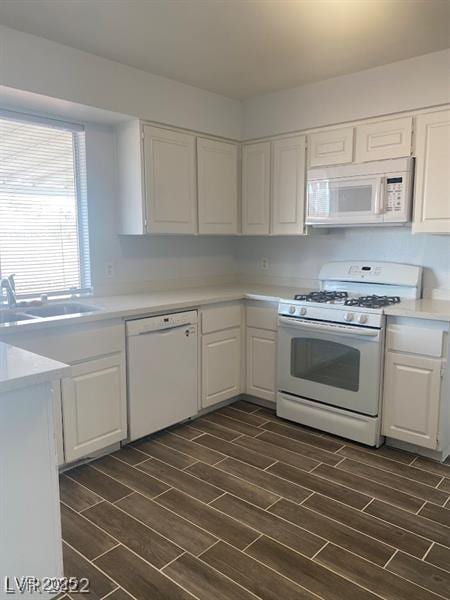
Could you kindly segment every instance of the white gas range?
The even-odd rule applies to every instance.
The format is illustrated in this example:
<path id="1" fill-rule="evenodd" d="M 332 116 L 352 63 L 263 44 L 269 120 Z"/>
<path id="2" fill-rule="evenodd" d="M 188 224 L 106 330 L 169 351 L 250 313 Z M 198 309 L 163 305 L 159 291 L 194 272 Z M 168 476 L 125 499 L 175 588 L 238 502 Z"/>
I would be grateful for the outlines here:
<path id="1" fill-rule="evenodd" d="M 284 418 L 369 445 L 378 446 L 383 442 L 380 434 L 381 418 L 381 396 L 383 373 L 385 307 L 409 299 L 421 297 L 422 267 L 394 263 L 345 261 L 326 263 L 320 271 L 320 290 L 306 295 L 300 294 L 293 299 L 281 300 L 278 307 L 279 325 L 277 372 L 277 414 Z"/>

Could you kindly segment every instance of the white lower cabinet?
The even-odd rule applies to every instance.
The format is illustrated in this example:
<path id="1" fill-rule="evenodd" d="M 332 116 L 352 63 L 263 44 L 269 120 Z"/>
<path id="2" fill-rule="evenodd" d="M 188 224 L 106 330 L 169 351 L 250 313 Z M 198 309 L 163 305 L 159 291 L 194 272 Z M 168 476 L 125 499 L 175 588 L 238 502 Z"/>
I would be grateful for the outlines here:
<path id="1" fill-rule="evenodd" d="M 396 352 L 386 352 L 385 377 L 383 403 L 383 435 L 427 448 L 436 449 L 438 445 L 439 417 L 442 364 L 440 359 L 417 356 Z"/>
<path id="2" fill-rule="evenodd" d="M 247 327 L 246 334 L 246 393 L 253 396 L 271 401 L 275 401 L 276 391 L 276 332 L 251 327 Z"/>
<path id="3" fill-rule="evenodd" d="M 241 394 L 241 326 L 202 335 L 202 408 L 208 407 Z"/>
<path id="4" fill-rule="evenodd" d="M 72 367 L 72 376 L 62 380 L 62 400 L 64 444 L 66 462 L 71 462 L 122 440 L 127 436 L 126 424 L 125 368 L 122 353 L 118 353 L 113 355 L 83 362 Z"/>

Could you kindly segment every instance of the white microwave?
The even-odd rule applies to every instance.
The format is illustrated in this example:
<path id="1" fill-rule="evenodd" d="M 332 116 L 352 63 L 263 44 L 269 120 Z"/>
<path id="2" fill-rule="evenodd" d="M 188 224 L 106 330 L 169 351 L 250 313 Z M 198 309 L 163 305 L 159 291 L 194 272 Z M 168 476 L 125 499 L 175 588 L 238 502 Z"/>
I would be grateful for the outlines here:
<path id="1" fill-rule="evenodd" d="M 412 188 L 412 180 L 414 164 L 414 158 L 401 158 L 356 164 L 308 169 L 307 176 L 306 224 L 316 226 L 357 226 L 377 224 L 392 225 L 401 225 L 411 220 Z"/>

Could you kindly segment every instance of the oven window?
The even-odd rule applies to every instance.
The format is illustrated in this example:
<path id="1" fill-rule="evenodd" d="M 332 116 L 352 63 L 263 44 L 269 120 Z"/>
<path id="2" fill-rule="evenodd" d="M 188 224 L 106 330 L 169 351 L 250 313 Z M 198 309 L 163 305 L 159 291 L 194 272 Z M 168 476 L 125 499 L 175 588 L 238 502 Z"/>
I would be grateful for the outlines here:
<path id="1" fill-rule="evenodd" d="M 291 342 L 291 376 L 338 388 L 356 392 L 359 388 L 360 356 L 360 351 L 350 346 L 326 340 L 310 338 L 293 338 Z"/>

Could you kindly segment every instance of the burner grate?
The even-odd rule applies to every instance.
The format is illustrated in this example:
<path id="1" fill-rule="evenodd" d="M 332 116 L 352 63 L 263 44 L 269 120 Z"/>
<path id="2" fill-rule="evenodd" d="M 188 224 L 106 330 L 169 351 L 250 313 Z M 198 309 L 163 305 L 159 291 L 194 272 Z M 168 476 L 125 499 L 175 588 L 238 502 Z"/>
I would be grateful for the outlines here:
<path id="1" fill-rule="evenodd" d="M 344 305 L 349 306 L 355 306 L 367 308 L 375 308 L 375 309 L 399 303 L 401 298 L 397 296 L 388 296 L 370 295 L 368 296 L 364 296 L 357 298 L 352 298 L 345 300 Z"/>
<path id="2" fill-rule="evenodd" d="M 348 297 L 348 293 L 344 291 L 317 291 L 306 294 L 298 294 L 294 296 L 295 300 L 310 302 L 324 303 L 333 302 L 334 300 L 347 299 Z"/>

